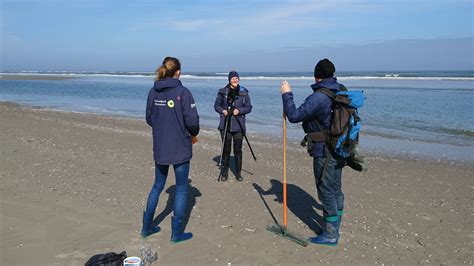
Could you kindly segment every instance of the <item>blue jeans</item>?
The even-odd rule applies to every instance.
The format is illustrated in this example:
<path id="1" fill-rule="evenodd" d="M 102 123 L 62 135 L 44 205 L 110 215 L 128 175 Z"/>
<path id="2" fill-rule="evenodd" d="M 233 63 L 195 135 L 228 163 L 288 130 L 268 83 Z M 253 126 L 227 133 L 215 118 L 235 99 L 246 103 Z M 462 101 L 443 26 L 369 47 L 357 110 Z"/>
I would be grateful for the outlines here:
<path id="1" fill-rule="evenodd" d="M 323 215 L 325 218 L 330 217 L 337 217 L 338 211 L 341 212 L 344 208 L 344 195 L 342 192 L 342 184 L 341 180 L 342 176 L 342 169 L 345 164 L 344 160 L 338 160 L 330 156 L 329 158 L 329 162 L 325 176 L 322 176 L 322 173 L 326 157 L 318 158 L 313 158 L 313 167 L 318 197 L 322 204 L 323 208 Z"/>
<path id="2" fill-rule="evenodd" d="M 186 208 L 187 201 L 188 187 L 188 178 L 190 167 L 190 161 L 187 162 L 173 165 L 175 173 L 176 181 L 176 192 L 174 204 L 174 216 L 184 217 Z M 146 209 L 147 213 L 154 213 L 158 203 L 159 197 L 165 185 L 168 173 L 169 165 L 160 165 L 155 163 L 155 181 L 153 186 L 148 197 Z"/>

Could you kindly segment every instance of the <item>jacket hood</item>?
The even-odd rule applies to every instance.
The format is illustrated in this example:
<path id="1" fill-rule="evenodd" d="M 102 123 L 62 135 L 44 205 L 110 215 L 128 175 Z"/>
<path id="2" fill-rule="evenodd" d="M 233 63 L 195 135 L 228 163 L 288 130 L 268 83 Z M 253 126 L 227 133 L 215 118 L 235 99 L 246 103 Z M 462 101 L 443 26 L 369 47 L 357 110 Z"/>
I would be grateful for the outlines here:
<path id="1" fill-rule="evenodd" d="M 335 91 L 339 90 L 341 86 L 337 81 L 337 79 L 333 77 L 334 78 L 328 78 L 324 79 L 319 82 L 315 83 L 316 84 L 310 85 L 314 92 L 315 91 L 321 88 L 326 88 Z"/>
<path id="2" fill-rule="evenodd" d="M 173 88 L 177 87 L 182 86 L 182 85 L 179 79 L 173 78 L 162 78 L 164 79 L 156 80 L 154 83 L 154 90 L 158 92 L 164 91 L 164 90 Z"/>

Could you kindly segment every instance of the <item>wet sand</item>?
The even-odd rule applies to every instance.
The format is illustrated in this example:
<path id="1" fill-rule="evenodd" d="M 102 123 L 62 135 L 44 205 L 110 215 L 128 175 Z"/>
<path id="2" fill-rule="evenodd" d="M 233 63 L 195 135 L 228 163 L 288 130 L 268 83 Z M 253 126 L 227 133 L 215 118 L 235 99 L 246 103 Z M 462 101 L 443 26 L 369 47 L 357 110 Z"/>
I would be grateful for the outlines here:
<path id="1" fill-rule="evenodd" d="M 220 139 L 216 129 L 202 130 L 194 147 L 194 156 L 191 162 L 189 205 L 190 216 L 186 230 L 194 233 L 194 239 L 178 244 L 170 244 L 170 221 L 174 191 L 174 177 L 172 171 L 159 203 L 156 222 L 160 222 L 163 231 L 144 240 L 140 238 L 142 212 L 153 181 L 153 171 L 151 130 L 143 120 L 54 111 L 20 106 L 8 103 L 0 103 L 0 226 L 0 255 L 3 265 L 82 265 L 92 256 L 99 253 L 127 251 L 129 256 L 138 256 L 141 244 L 152 245 L 159 253 L 158 265 L 230 265 L 292 265 L 297 264 L 316 265 L 321 264 L 344 265 L 411 265 L 415 264 L 442 265 L 472 264 L 474 236 L 473 227 L 473 165 L 394 157 L 387 155 L 368 155 L 369 171 L 365 174 L 344 168 L 343 179 L 346 207 L 341 230 L 340 244 L 336 247 L 325 247 L 313 245 L 302 247 L 265 230 L 266 225 L 276 219 L 282 222 L 282 186 L 281 141 L 255 135 L 248 136 L 259 161 L 254 162 L 244 142 L 244 183 L 236 182 L 232 174 L 227 182 L 217 183 L 218 171 L 216 165 L 220 151 Z M 288 146 L 288 223 L 291 230 L 307 236 L 313 236 L 320 226 L 322 210 L 316 195 L 310 156 L 294 142 Z M 257 191 L 258 186 L 265 192 L 262 196 Z"/>

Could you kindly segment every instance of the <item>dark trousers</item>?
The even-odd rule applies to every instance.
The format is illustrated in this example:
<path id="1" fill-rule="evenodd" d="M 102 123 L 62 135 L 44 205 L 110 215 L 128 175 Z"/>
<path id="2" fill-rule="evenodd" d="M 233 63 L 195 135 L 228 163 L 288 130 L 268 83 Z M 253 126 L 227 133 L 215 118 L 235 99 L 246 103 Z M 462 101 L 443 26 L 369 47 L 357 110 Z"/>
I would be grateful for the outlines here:
<path id="1" fill-rule="evenodd" d="M 240 174 L 242 166 L 242 152 L 243 136 L 242 132 L 229 132 L 228 131 L 226 140 L 224 144 L 223 155 L 222 162 L 223 160 L 222 169 L 226 174 L 229 168 L 229 164 L 231 149 L 232 142 L 233 140 L 233 145 L 234 155 L 236 160 L 236 164 L 237 174 Z M 221 138 L 222 142 L 224 138 L 224 130 L 220 130 Z"/>
<path id="2" fill-rule="evenodd" d="M 337 160 L 332 157 L 329 157 L 329 162 L 326 173 L 324 176 L 322 174 L 326 157 L 320 158 L 313 158 L 313 166 L 316 185 L 319 200 L 321 201 L 323 208 L 323 213 L 324 217 L 337 217 L 338 211 L 341 212 L 344 208 L 344 195 L 342 191 L 342 169 L 344 165 L 344 160 Z"/>

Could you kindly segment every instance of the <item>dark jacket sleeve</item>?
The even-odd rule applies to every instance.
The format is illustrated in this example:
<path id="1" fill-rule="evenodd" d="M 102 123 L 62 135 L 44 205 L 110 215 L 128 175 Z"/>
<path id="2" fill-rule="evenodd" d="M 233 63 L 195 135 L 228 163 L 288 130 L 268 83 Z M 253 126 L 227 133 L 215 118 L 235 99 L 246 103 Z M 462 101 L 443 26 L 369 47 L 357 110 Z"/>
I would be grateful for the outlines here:
<path id="1" fill-rule="evenodd" d="M 239 110 L 239 114 L 241 115 L 245 115 L 251 112 L 252 108 L 250 97 L 248 93 L 248 91 L 245 96 L 245 99 L 242 107 L 240 108 L 236 108 Z"/>
<path id="2" fill-rule="evenodd" d="M 182 104 L 184 120 L 185 127 L 192 136 L 197 136 L 199 132 L 200 128 L 199 123 L 199 117 L 194 99 L 190 91 L 186 89 L 183 92 L 182 100 Z"/>
<path id="3" fill-rule="evenodd" d="M 300 107 L 296 108 L 293 98 L 293 92 L 287 92 L 289 93 L 282 94 L 283 106 L 284 111 L 286 115 L 291 123 L 296 123 L 311 119 L 315 116 L 318 110 L 320 103 L 319 98 L 313 94 L 307 97 L 303 104 Z"/>
<path id="4" fill-rule="evenodd" d="M 151 89 L 148 95 L 146 109 L 146 121 L 149 126 L 152 126 L 152 116 L 153 98 L 153 89 Z"/>
<path id="5" fill-rule="evenodd" d="M 214 108 L 217 113 L 221 114 L 224 109 L 223 107 L 224 101 L 224 95 L 220 92 L 222 91 L 218 91 L 218 93 L 215 101 Z"/>

